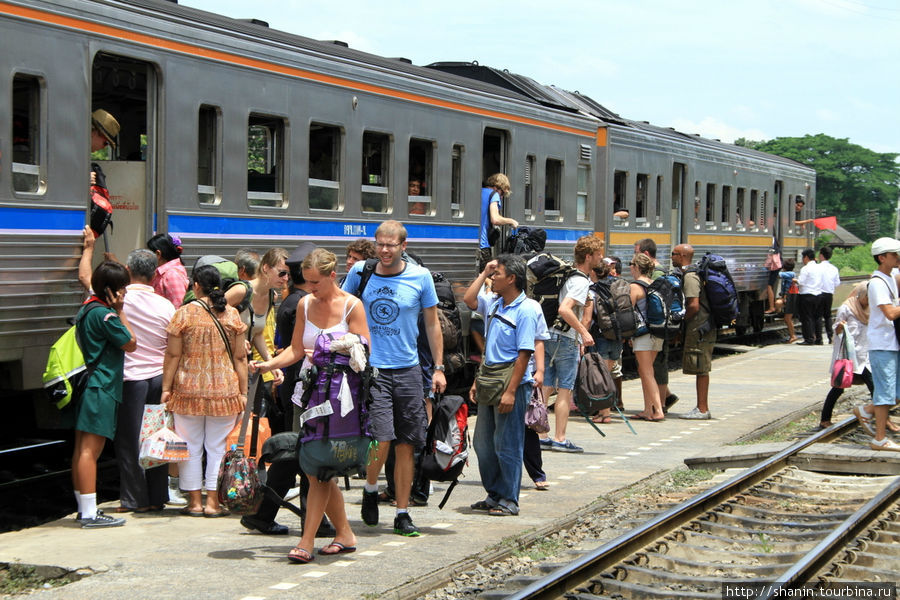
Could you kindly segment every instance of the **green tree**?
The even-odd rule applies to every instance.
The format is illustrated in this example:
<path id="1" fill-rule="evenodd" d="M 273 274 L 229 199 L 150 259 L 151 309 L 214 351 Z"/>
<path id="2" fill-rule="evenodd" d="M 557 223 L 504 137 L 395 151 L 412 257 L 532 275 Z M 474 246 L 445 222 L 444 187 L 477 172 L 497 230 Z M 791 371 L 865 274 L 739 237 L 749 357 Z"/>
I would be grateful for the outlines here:
<path id="1" fill-rule="evenodd" d="M 817 173 L 815 207 L 820 214 L 836 216 L 839 224 L 863 239 L 872 239 L 873 234 L 866 230 L 867 209 L 874 209 L 878 215 L 878 230 L 873 237 L 893 236 L 896 216 L 896 206 L 900 181 L 900 166 L 896 161 L 898 153 L 878 153 L 843 139 L 834 138 L 824 134 L 799 137 L 785 137 L 764 141 L 737 139 L 734 144 L 788 158 L 815 169 Z"/>

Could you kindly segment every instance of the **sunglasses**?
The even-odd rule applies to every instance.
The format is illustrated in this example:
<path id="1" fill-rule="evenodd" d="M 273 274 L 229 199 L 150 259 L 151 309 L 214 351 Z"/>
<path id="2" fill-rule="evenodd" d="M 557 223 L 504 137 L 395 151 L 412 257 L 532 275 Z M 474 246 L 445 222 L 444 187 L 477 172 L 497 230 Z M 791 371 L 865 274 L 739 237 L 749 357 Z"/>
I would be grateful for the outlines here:
<path id="1" fill-rule="evenodd" d="M 289 275 L 289 271 L 285 270 L 280 270 L 282 271 L 278 271 L 278 277 L 285 277 Z"/>

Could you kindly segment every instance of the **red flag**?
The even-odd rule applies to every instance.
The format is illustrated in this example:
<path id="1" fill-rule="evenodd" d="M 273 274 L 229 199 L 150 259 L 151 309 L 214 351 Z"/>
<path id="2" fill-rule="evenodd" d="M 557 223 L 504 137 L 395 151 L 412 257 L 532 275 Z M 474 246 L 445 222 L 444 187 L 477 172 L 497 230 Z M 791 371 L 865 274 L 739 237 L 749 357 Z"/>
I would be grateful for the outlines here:
<path id="1" fill-rule="evenodd" d="M 831 216 L 829 217 L 823 217 L 814 219 L 814 225 L 819 229 L 836 230 L 837 226 L 837 221 L 835 216 Z"/>

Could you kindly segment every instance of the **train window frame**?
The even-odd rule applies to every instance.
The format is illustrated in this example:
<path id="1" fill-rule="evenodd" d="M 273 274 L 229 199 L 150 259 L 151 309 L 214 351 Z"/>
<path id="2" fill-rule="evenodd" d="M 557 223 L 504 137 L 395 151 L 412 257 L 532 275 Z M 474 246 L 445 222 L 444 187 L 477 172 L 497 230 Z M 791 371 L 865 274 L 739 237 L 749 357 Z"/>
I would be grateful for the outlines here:
<path id="1" fill-rule="evenodd" d="M 627 227 L 629 224 L 631 212 L 628 205 L 628 186 L 629 172 L 624 170 L 614 170 L 612 182 L 613 188 L 613 200 L 612 204 L 613 216 L 612 223 L 614 227 Z M 615 213 L 623 211 L 627 213 L 625 217 L 616 216 Z"/>
<path id="2" fill-rule="evenodd" d="M 12 189 L 15 196 L 21 198 L 39 198 L 45 195 L 47 186 L 45 179 L 47 125 L 46 120 L 46 79 L 40 74 L 18 71 L 13 73 L 10 123 L 10 136 L 12 152 L 10 167 Z M 23 110 L 28 113 L 26 127 L 28 144 L 26 162 L 18 160 L 16 146 L 16 118 Z M 26 86 L 24 101 L 17 101 L 17 79 L 20 86 Z"/>
<path id="3" fill-rule="evenodd" d="M 648 211 L 649 203 L 649 189 L 650 175 L 646 173 L 637 173 L 635 180 L 635 208 L 634 213 L 635 217 L 634 221 L 635 227 L 649 227 Z"/>
<path id="4" fill-rule="evenodd" d="M 712 182 L 706 182 L 706 189 L 704 211 L 705 230 L 713 231 L 717 230 L 715 219 L 716 211 L 716 206 L 717 184 Z"/>
<path id="5" fill-rule="evenodd" d="M 582 162 L 576 165 L 576 222 L 588 222 L 592 219 L 590 200 L 590 187 L 591 173 L 590 164 Z"/>
<path id="6" fill-rule="evenodd" d="M 664 184 L 664 176 L 660 175 L 657 175 L 656 180 L 656 193 L 654 206 L 655 210 L 655 227 L 662 230 L 665 226 L 663 215 L 664 211 L 663 186 Z"/>
<path id="7" fill-rule="evenodd" d="M 393 208 L 390 192 L 393 137 L 390 133 L 372 130 L 364 130 L 361 140 L 362 150 L 360 207 L 363 214 L 392 214 Z M 381 145 L 379 173 L 371 172 L 366 164 L 367 154 L 367 143 L 371 144 L 376 142 Z M 383 204 L 383 210 L 371 209 L 366 208 L 366 196 L 371 197 L 380 197 Z"/>
<path id="8" fill-rule="evenodd" d="M 203 207 L 215 207 L 221 205 L 222 199 L 222 161 L 221 142 L 223 138 L 222 111 L 221 107 L 208 104 L 201 104 L 198 108 L 197 163 L 197 200 L 199 205 Z M 210 174 L 204 178 L 202 173 L 205 166 Z M 207 159 L 204 166 L 204 155 Z"/>
<path id="9" fill-rule="evenodd" d="M 535 221 L 537 216 L 537 210 L 535 209 L 534 186 L 534 177 L 536 166 L 536 156 L 532 154 L 528 154 L 525 158 L 524 185 L 524 212 L 525 220 L 530 221 Z"/>
<path id="10" fill-rule="evenodd" d="M 545 221 L 562 221 L 564 212 L 562 205 L 564 162 L 562 159 L 553 158 L 548 156 L 545 160 L 544 179 L 544 215 Z M 555 199 L 555 208 L 547 208 L 548 200 L 552 195 Z"/>
<path id="11" fill-rule="evenodd" d="M 732 190 L 733 186 L 725 184 L 721 185 L 721 204 L 720 208 L 721 222 L 721 229 L 724 231 L 728 231 L 732 230 L 732 225 L 733 215 L 731 208 Z"/>
<path id="12" fill-rule="evenodd" d="M 700 221 L 699 217 L 702 207 L 702 201 L 700 193 L 701 185 L 700 181 L 696 179 L 695 184 L 693 203 L 693 208 L 694 212 L 693 217 L 694 230 L 700 230 Z"/>
<path id="13" fill-rule="evenodd" d="M 285 210 L 288 205 L 288 196 L 286 192 L 287 166 L 285 159 L 286 140 L 288 127 L 286 118 L 274 115 L 254 112 L 248 114 L 246 146 L 247 174 L 246 182 L 248 207 L 252 209 L 272 209 Z M 251 189 L 251 165 L 250 160 L 252 131 L 255 127 L 263 137 L 262 144 L 264 148 L 263 166 L 265 171 L 259 174 L 259 183 L 264 183 L 271 177 L 273 190 Z"/>
<path id="14" fill-rule="evenodd" d="M 759 190 L 755 189 L 751 189 L 750 196 L 750 204 L 748 213 L 753 221 L 753 225 L 748 227 L 751 231 L 758 231 L 759 202 Z"/>
<path id="15" fill-rule="evenodd" d="M 311 212 L 340 212 L 343 208 L 343 190 L 341 181 L 345 130 L 340 125 L 318 121 L 310 121 L 307 138 L 309 146 L 307 165 L 307 199 L 308 207 Z M 326 163 L 324 170 L 321 164 L 314 166 L 313 161 L 314 135 L 321 131 L 330 134 L 330 154 L 326 152 L 316 159 L 321 163 L 321 156 L 325 156 Z M 314 190 L 321 190 L 324 200 L 327 195 L 331 195 L 331 202 L 324 205 L 313 206 L 313 196 Z M 324 175 L 330 166 L 330 178 L 314 177 L 313 175 Z M 329 141 L 323 136 L 323 142 Z"/>
<path id="16" fill-rule="evenodd" d="M 419 181 L 420 195 L 410 195 L 409 184 L 407 190 L 407 210 L 410 217 L 435 217 L 437 207 L 433 193 L 434 171 L 434 159 L 436 148 L 436 140 L 410 137 L 408 148 L 409 152 L 407 162 L 408 184 L 415 180 Z M 422 173 L 414 172 L 414 149 L 417 154 L 420 150 L 424 151 Z M 418 211 L 421 204 L 421 212 Z M 412 212 L 415 207 L 416 212 Z"/>
<path id="17" fill-rule="evenodd" d="M 760 213 L 757 222 L 757 231 L 769 232 L 768 205 L 768 192 L 764 190 L 760 202 Z"/>
<path id="18" fill-rule="evenodd" d="M 451 175 L 450 198 L 450 217 L 456 219 L 462 219 L 465 215 L 464 204 L 464 188 L 462 184 L 464 180 L 464 164 L 465 146 L 462 144 L 453 144 L 451 151 Z"/>
<path id="19" fill-rule="evenodd" d="M 746 198 L 746 188 L 744 187 L 738 186 L 736 191 L 735 208 L 735 231 L 744 231 L 750 226 L 755 223 L 752 218 L 748 220 L 745 208 Z"/>

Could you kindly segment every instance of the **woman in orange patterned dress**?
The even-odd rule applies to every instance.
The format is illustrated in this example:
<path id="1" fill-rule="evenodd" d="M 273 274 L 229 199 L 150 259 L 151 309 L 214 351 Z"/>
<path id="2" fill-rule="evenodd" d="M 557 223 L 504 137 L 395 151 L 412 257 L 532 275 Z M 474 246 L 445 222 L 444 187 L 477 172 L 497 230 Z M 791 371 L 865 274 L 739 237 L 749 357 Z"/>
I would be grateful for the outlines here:
<path id="1" fill-rule="evenodd" d="M 240 319 L 237 310 L 226 303 L 218 270 L 212 266 L 204 266 L 194 270 L 192 284 L 196 300 L 177 309 L 168 327 L 168 344 L 164 364 L 162 401 L 174 415 L 175 432 L 187 442 L 190 457 L 188 461 L 179 463 L 180 488 L 188 492 L 189 501 L 181 513 L 192 516 L 218 517 L 228 514 L 220 507 L 216 491 L 218 470 L 225 451 L 226 438 L 235 425 L 237 415 L 243 412 L 247 399 L 247 359 L 243 334 L 247 327 Z M 228 341 L 228 347 L 213 319 L 220 324 Z M 207 492 L 205 508 L 202 501 L 204 479 Z M 206 454 L 205 478 L 202 467 L 204 449 Z"/>

